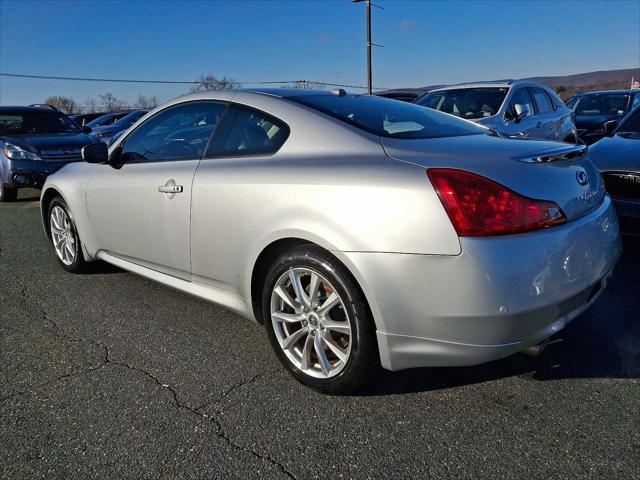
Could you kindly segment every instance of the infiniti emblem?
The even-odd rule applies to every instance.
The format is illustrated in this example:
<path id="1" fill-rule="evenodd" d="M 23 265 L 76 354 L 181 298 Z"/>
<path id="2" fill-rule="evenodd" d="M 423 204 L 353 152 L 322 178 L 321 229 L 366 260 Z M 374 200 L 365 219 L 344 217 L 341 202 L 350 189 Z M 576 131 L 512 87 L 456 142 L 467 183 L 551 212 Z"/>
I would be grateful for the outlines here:
<path id="1" fill-rule="evenodd" d="M 579 185 L 584 186 L 588 184 L 589 182 L 588 176 L 585 170 L 580 170 L 576 172 L 576 178 Z"/>

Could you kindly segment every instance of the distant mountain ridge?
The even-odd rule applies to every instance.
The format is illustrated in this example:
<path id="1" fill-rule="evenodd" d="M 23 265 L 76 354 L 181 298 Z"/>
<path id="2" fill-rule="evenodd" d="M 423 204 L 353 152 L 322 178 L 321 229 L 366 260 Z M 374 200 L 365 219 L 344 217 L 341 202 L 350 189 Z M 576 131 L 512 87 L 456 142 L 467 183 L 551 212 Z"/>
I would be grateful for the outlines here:
<path id="1" fill-rule="evenodd" d="M 597 71 L 561 76 L 546 76 L 532 77 L 520 79 L 544 84 L 558 92 L 564 100 L 576 93 L 597 90 L 629 89 L 631 84 L 631 79 L 640 80 L 640 68 L 633 68 L 631 69 L 625 69 Z M 446 85 L 432 85 L 418 88 L 400 88 L 387 91 L 389 92 L 400 91 L 421 94 Z M 497 80 L 504 81 L 509 79 Z"/>

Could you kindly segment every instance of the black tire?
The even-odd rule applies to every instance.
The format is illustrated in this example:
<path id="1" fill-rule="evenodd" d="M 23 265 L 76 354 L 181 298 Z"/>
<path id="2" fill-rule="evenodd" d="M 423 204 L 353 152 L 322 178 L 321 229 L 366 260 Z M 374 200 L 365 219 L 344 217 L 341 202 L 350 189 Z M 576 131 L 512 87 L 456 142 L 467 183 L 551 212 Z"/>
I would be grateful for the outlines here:
<path id="1" fill-rule="evenodd" d="M 262 297 L 262 309 L 265 327 L 273 349 L 281 363 L 298 381 L 320 392 L 330 394 L 345 394 L 353 392 L 365 384 L 380 367 L 375 328 L 371 313 L 363 294 L 350 272 L 334 257 L 324 250 L 313 245 L 303 245 L 294 248 L 281 255 L 273 264 L 267 274 Z M 331 284 L 343 303 L 351 329 L 350 340 L 350 353 L 340 372 L 329 378 L 317 378 L 306 373 L 295 365 L 284 352 L 276 335 L 271 316 L 271 297 L 278 280 L 292 268 L 306 268 L 318 273 Z"/>
<path id="2" fill-rule="evenodd" d="M 17 189 L 0 184 L 0 202 L 11 202 L 16 200 L 17 198 Z"/>
<path id="3" fill-rule="evenodd" d="M 54 254 L 60 265 L 67 271 L 73 273 L 84 273 L 87 269 L 87 264 L 84 259 L 82 245 L 72 216 L 69 209 L 64 200 L 61 196 L 56 196 L 49 205 L 47 216 L 47 226 L 49 230 L 49 236 L 54 247 Z M 70 233 L 73 237 L 74 241 L 73 249 L 75 254 L 72 263 L 65 263 L 56 251 L 54 241 L 53 235 L 51 232 L 51 217 L 53 210 L 57 207 L 61 208 L 65 213 L 67 215 L 70 227 Z"/>

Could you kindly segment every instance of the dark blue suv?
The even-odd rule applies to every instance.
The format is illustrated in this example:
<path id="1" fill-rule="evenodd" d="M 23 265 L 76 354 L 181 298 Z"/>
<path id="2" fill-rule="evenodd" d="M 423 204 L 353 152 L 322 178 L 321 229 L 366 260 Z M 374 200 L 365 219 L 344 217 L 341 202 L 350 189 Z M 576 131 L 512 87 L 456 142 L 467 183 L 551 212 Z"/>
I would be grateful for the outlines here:
<path id="1" fill-rule="evenodd" d="M 98 142 L 96 138 L 90 135 L 90 128 L 80 128 L 72 120 L 62 113 L 54 109 L 33 107 L 0 107 L 0 201 L 11 201 L 16 199 L 18 188 L 29 187 L 41 188 L 46 177 L 68 163 L 81 160 L 81 147 Z"/>

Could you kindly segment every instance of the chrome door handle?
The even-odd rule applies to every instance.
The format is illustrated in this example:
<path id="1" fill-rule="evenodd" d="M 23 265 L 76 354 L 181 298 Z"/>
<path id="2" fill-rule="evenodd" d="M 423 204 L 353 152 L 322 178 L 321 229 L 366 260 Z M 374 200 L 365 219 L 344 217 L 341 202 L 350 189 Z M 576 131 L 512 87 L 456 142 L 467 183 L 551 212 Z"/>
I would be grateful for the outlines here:
<path id="1" fill-rule="evenodd" d="M 158 187 L 158 192 L 165 193 L 182 193 L 183 191 L 183 186 L 181 185 L 163 185 Z"/>

